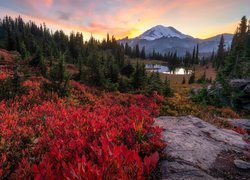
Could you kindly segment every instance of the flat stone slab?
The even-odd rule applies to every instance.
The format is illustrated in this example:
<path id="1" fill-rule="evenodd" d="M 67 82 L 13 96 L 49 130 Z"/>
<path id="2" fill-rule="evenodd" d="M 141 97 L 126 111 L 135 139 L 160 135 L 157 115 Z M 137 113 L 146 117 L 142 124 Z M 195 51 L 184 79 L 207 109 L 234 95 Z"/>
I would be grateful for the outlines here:
<path id="1" fill-rule="evenodd" d="M 189 165 L 185 163 L 174 161 L 175 162 L 168 161 L 164 161 L 161 166 L 161 168 L 163 176 L 162 178 L 164 179 L 179 180 L 211 180 L 218 179 L 220 178 L 215 178 L 211 176 L 207 173 L 198 168 L 191 165 Z"/>
<path id="2" fill-rule="evenodd" d="M 228 119 L 229 122 L 234 126 L 238 126 L 247 130 L 250 130 L 250 120 L 248 119 Z"/>
<path id="3" fill-rule="evenodd" d="M 211 172 L 215 165 L 219 155 L 223 154 L 223 152 L 244 152 L 250 149 L 250 145 L 243 140 L 241 135 L 231 130 L 222 129 L 218 128 L 213 125 L 202 120 L 191 116 L 179 117 L 167 117 L 160 117 L 155 119 L 155 125 L 163 128 L 166 130 L 162 133 L 164 141 L 166 141 L 167 145 L 165 152 L 167 156 L 167 160 L 162 162 L 162 168 L 161 166 L 162 175 L 162 179 L 224 179 L 218 174 L 217 176 Z M 232 164 L 233 168 L 234 166 L 233 162 Z"/>

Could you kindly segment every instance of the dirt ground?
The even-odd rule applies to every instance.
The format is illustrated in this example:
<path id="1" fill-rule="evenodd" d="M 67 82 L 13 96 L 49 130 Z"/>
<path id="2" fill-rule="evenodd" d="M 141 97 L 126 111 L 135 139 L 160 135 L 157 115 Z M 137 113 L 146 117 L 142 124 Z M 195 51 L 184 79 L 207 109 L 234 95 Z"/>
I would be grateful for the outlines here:
<path id="1" fill-rule="evenodd" d="M 250 156 L 249 152 L 243 153 L 239 153 L 232 151 L 224 151 L 226 152 L 221 152 L 217 157 L 213 167 L 210 171 L 214 173 L 212 175 L 215 177 L 220 177 L 224 179 L 229 179 L 245 180 L 250 179 L 250 172 L 246 170 L 241 170 L 237 168 L 234 164 L 234 160 L 236 159 L 240 159 L 245 161 L 249 161 L 250 160 Z"/>

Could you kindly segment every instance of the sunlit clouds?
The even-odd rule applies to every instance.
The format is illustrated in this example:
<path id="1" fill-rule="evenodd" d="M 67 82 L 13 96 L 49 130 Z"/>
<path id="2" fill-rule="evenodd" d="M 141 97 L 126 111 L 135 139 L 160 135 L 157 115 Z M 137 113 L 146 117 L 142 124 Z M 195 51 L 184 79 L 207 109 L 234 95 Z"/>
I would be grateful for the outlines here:
<path id="1" fill-rule="evenodd" d="M 45 23 L 54 30 L 57 29 L 62 29 L 67 32 L 74 31 L 81 31 L 87 39 L 92 34 L 99 39 L 105 37 L 107 32 L 114 35 L 118 38 L 139 36 L 138 35 L 153 26 L 160 24 L 167 26 L 173 26 L 184 33 L 196 37 L 203 38 L 222 33 L 233 33 L 236 25 L 239 20 L 243 15 L 250 16 L 249 8 L 250 4 L 249 0 L 199 0 L 148 0 L 35 0 L 0 0 L 0 16 L 2 17 L 6 15 L 17 16 L 20 14 L 24 19 L 30 19 L 38 23 Z"/>

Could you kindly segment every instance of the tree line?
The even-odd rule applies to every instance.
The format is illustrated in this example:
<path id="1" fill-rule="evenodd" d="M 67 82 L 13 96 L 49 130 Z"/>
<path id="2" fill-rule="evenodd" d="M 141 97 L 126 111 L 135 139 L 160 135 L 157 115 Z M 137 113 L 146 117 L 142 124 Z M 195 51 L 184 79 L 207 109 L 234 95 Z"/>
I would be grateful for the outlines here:
<path id="1" fill-rule="evenodd" d="M 241 78 L 245 78 L 250 76 L 250 19 L 248 23 L 246 16 L 243 16 L 239 25 L 237 28 L 232 41 L 231 47 L 229 50 L 225 49 L 224 38 L 222 35 L 219 43 L 217 54 L 213 62 L 214 67 L 217 69 L 218 73 L 218 79 L 224 79 Z"/>

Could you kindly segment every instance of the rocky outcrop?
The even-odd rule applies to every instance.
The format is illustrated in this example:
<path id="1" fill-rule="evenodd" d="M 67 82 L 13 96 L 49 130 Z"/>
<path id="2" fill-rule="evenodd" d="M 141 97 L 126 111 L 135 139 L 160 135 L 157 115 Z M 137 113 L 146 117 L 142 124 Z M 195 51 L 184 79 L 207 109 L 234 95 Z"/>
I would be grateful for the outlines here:
<path id="1" fill-rule="evenodd" d="M 245 129 L 250 132 L 250 120 L 248 119 L 228 119 L 229 123 L 236 127 L 237 127 L 237 126 L 242 128 Z"/>
<path id="2" fill-rule="evenodd" d="M 250 158 L 247 152 L 250 148 L 249 144 L 242 140 L 242 135 L 230 130 L 220 129 L 209 123 L 202 121 L 201 119 L 190 116 L 186 116 L 184 117 L 160 117 L 155 120 L 155 125 L 165 129 L 162 134 L 165 141 L 166 141 L 167 145 L 165 152 L 167 156 L 166 160 L 162 161 L 161 164 L 162 179 L 180 180 L 183 179 L 225 179 L 233 177 L 235 179 L 250 179 L 250 173 L 238 169 L 234 164 L 234 160 L 241 159 L 247 162 Z"/>

